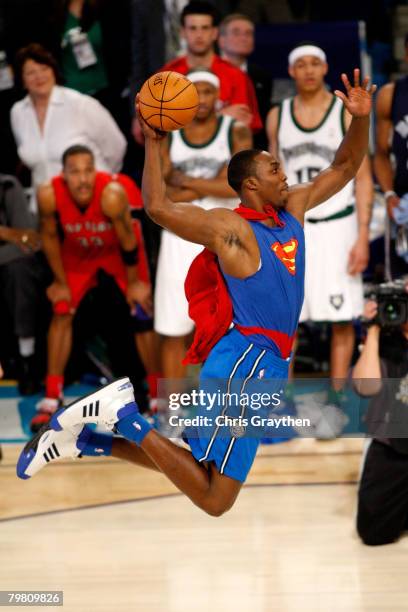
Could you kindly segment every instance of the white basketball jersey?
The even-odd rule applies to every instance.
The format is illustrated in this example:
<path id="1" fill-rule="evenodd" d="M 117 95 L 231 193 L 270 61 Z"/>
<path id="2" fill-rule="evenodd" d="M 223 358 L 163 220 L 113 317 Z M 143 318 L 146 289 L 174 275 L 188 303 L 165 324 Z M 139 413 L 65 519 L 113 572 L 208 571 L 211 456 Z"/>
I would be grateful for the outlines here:
<path id="1" fill-rule="evenodd" d="M 279 156 L 283 164 L 284 171 L 287 176 L 289 185 L 308 182 L 332 163 L 336 152 L 343 138 L 345 131 L 342 101 L 334 95 L 331 104 L 319 125 L 315 128 L 310 129 L 301 127 L 297 122 L 294 115 L 294 98 L 287 98 L 281 104 L 278 134 L 278 140 Z M 342 190 L 322 204 L 307 213 L 305 218 L 322 218 L 333 215 L 354 202 L 354 181 L 350 181 Z"/>
<path id="2" fill-rule="evenodd" d="M 171 138 L 169 152 L 170 159 L 174 168 L 191 177 L 209 179 L 215 178 L 223 166 L 230 161 L 232 154 L 232 130 L 234 121 L 231 117 L 220 115 L 218 121 L 216 132 L 208 142 L 199 145 L 191 143 L 187 140 L 183 129 L 171 132 Z M 207 196 L 193 202 L 206 210 L 216 207 L 236 208 L 239 198 L 219 198 Z"/>

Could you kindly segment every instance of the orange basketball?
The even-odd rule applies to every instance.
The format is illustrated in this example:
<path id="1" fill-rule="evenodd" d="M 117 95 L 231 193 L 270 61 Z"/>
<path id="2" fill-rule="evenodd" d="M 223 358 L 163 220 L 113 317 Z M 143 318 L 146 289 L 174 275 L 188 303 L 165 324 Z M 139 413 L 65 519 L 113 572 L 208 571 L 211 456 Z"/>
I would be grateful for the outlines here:
<path id="1" fill-rule="evenodd" d="M 151 127 L 164 131 L 178 130 L 192 121 L 196 114 L 199 102 L 198 95 L 195 85 L 185 76 L 173 71 L 166 71 L 157 73 L 150 77 L 142 86 L 139 97 L 139 109 L 141 114 L 144 119 Z"/>

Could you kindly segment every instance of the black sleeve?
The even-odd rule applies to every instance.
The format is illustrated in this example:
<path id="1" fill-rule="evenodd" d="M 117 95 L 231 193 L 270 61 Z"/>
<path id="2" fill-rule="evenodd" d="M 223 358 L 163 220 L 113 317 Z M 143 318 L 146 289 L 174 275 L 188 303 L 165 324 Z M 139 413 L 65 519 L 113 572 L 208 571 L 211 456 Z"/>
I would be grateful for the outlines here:
<path id="1" fill-rule="evenodd" d="M 3 183 L 3 204 L 5 211 L 8 226 L 19 229 L 36 229 L 35 219 L 29 210 L 29 206 L 27 198 L 21 185 L 17 179 L 11 176 L 7 176 Z"/>

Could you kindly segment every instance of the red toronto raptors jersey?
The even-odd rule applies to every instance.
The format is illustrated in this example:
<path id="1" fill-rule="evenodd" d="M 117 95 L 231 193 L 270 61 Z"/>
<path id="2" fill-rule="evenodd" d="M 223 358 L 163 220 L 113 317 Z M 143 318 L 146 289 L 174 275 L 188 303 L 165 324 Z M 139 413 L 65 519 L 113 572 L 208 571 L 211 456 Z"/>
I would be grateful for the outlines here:
<path id="1" fill-rule="evenodd" d="M 94 269 L 96 263 L 109 259 L 112 264 L 115 259 L 120 270 L 124 268 L 120 253 L 120 245 L 111 221 L 103 212 L 101 206 L 101 195 L 107 184 L 112 181 L 112 177 L 107 173 L 97 172 L 92 200 L 86 209 L 81 210 L 74 201 L 62 176 L 52 178 L 52 183 L 56 198 L 56 210 L 59 222 L 63 235 L 61 251 L 65 267 L 80 266 L 83 272 L 89 268 Z"/>

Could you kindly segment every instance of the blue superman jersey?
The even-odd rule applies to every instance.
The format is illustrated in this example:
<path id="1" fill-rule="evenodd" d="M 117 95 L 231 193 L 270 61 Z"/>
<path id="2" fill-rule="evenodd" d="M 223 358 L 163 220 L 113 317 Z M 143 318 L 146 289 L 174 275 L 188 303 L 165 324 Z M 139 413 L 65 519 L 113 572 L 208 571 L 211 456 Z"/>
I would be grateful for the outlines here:
<path id="1" fill-rule="evenodd" d="M 239 279 L 222 272 L 226 282 L 233 305 L 234 321 L 236 328 L 244 334 L 250 342 L 270 350 L 279 357 L 288 358 L 297 327 L 304 296 L 305 252 L 304 232 L 302 226 L 290 213 L 283 209 L 279 211 L 279 219 L 285 223 L 284 227 L 269 227 L 260 222 L 249 221 L 259 246 L 261 259 L 260 269 L 253 275 L 244 279 Z"/>

